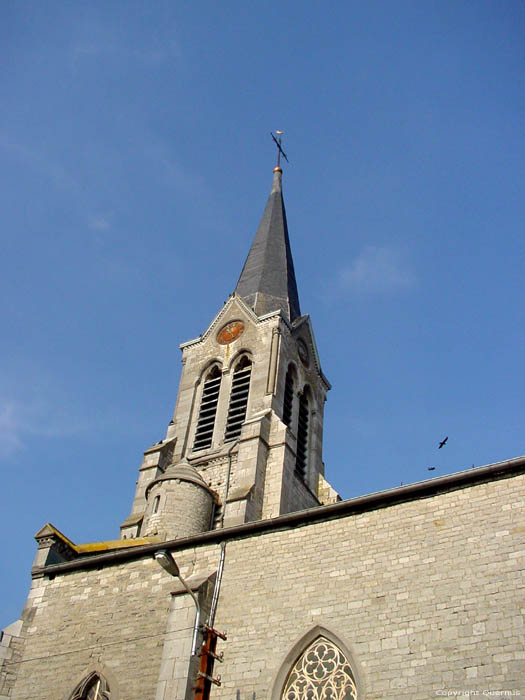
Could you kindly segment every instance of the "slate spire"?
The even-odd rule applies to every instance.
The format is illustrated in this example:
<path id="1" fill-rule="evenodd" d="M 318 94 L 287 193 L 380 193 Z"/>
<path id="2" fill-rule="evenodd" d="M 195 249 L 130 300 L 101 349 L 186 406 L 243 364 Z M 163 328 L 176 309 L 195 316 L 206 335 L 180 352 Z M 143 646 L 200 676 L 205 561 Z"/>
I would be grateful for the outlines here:
<path id="1" fill-rule="evenodd" d="M 272 188 L 261 220 L 235 290 L 259 316 L 280 309 L 289 320 L 293 321 L 301 315 L 293 262 L 288 233 L 286 215 L 282 192 L 282 169 L 277 166 L 274 170 Z"/>

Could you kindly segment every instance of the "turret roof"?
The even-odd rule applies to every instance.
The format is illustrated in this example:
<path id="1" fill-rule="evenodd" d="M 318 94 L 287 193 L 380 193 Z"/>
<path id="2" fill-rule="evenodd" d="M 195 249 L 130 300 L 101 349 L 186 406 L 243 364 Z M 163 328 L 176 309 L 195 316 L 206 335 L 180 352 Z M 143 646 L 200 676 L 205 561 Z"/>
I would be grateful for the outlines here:
<path id="1" fill-rule="evenodd" d="M 264 212 L 235 290 L 254 310 L 258 316 L 280 309 L 291 322 L 301 315 L 297 288 L 288 232 L 286 215 L 282 192 L 282 171 L 280 167 L 275 167 L 272 188 Z"/>

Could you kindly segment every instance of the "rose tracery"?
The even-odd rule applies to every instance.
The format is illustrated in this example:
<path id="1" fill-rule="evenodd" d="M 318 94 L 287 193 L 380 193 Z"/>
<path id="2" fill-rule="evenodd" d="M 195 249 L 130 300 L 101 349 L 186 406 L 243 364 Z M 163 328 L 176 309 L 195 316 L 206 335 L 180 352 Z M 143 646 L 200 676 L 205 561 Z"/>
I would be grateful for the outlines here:
<path id="1" fill-rule="evenodd" d="M 322 636 L 318 636 L 312 643 L 301 655 L 297 660 L 288 676 L 282 696 L 282 700 L 357 700 L 357 691 L 350 665 L 342 651 L 334 643 Z"/>

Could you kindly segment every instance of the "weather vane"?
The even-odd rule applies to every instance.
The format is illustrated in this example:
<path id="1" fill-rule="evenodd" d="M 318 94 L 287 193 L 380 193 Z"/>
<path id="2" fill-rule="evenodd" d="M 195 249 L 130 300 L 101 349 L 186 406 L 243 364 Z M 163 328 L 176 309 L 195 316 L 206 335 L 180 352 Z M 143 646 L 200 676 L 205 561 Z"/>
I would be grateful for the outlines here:
<path id="1" fill-rule="evenodd" d="M 283 132 L 279 130 L 276 130 L 276 134 L 280 137 L 277 139 L 271 131 L 272 140 L 273 139 L 276 145 L 278 150 L 277 159 L 277 167 L 280 167 L 280 160 L 281 154 L 288 163 L 289 163 L 288 159 L 286 155 L 281 146 L 282 136 Z"/>

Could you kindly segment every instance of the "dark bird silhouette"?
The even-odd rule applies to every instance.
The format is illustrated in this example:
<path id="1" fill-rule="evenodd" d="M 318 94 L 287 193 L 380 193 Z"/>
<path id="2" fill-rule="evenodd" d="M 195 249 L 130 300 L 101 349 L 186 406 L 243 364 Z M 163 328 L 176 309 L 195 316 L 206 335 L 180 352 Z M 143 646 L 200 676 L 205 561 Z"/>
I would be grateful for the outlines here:
<path id="1" fill-rule="evenodd" d="M 439 442 L 438 449 L 440 449 L 446 444 L 448 440 L 448 436 L 446 436 L 443 440 Z"/>
<path id="2" fill-rule="evenodd" d="M 436 469 L 435 468 L 434 466 L 430 466 L 426 469 L 428 469 L 428 471 L 432 471 Z"/>

